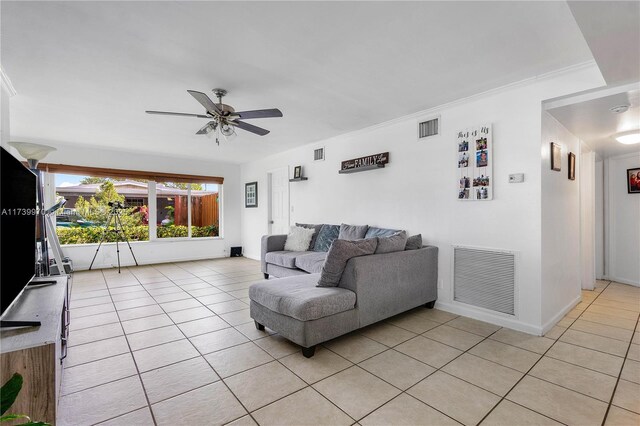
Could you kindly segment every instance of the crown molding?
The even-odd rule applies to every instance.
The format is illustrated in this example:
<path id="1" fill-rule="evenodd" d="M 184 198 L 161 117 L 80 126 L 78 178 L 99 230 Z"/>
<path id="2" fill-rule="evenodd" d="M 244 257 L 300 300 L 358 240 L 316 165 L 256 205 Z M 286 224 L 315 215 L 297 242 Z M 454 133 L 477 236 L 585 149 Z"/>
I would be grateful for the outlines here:
<path id="1" fill-rule="evenodd" d="M 6 89 L 9 95 L 9 97 L 14 97 L 17 93 L 12 83 L 1 64 L 0 65 L 0 77 L 2 84 Z"/>

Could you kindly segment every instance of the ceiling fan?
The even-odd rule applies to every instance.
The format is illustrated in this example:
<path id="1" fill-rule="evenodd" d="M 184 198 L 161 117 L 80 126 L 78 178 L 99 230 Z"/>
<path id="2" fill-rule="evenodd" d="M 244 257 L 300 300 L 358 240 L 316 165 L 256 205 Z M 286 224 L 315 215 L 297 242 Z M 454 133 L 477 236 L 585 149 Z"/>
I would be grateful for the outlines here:
<path id="1" fill-rule="evenodd" d="M 222 104 L 222 99 L 228 92 L 224 89 L 217 88 L 212 90 L 218 99 L 217 105 L 204 93 L 192 90 L 187 90 L 206 110 L 204 114 L 181 113 L 174 112 L 154 111 L 145 111 L 149 114 L 154 114 L 205 118 L 211 120 L 195 134 L 206 135 L 212 132 L 217 132 L 216 137 L 216 142 L 219 146 L 218 134 L 222 134 L 225 137 L 235 135 L 235 127 L 262 136 L 268 134 L 269 130 L 240 121 L 246 119 L 280 117 L 284 116 L 279 109 L 271 109 L 255 110 L 236 112 L 234 108 L 226 104 Z"/>

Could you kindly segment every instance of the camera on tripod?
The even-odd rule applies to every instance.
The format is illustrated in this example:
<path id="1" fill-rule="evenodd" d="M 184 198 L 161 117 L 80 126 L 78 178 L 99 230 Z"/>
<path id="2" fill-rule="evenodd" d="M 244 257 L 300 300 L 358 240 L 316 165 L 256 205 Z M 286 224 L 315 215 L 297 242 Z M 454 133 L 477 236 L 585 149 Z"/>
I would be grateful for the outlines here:
<path id="1" fill-rule="evenodd" d="M 115 202 L 108 202 L 109 207 L 110 207 L 113 209 L 124 209 L 125 207 L 125 206 L 122 202 L 118 201 L 113 201 Z"/>

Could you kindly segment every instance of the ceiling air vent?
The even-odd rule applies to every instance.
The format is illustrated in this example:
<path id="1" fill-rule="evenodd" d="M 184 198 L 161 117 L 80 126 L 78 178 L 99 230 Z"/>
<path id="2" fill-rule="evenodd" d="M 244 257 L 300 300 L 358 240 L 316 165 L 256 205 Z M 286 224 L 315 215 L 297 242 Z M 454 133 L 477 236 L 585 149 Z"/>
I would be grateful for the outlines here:
<path id="1" fill-rule="evenodd" d="M 314 161 L 319 161 L 324 160 L 324 148 L 319 148 L 314 150 Z"/>
<path id="2" fill-rule="evenodd" d="M 439 134 L 439 117 L 437 117 L 432 119 L 424 121 L 418 122 L 418 139 L 426 138 L 427 137 L 434 136 Z"/>

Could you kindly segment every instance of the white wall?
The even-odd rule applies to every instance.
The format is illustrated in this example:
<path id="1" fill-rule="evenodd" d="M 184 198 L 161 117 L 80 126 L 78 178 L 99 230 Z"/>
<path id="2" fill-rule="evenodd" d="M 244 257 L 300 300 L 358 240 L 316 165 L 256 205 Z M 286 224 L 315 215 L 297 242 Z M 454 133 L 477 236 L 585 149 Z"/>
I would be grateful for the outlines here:
<path id="1" fill-rule="evenodd" d="M 445 309 L 533 333 L 541 333 L 541 191 L 540 143 L 541 139 L 541 100 L 600 86 L 603 79 L 595 66 L 588 66 L 525 82 L 361 131 L 334 138 L 265 158 L 242 166 L 242 182 L 259 181 L 259 208 L 242 210 L 242 240 L 246 256 L 258 259 L 260 254 L 260 236 L 267 233 L 267 172 L 278 167 L 301 165 L 308 181 L 290 184 L 291 222 L 365 224 L 406 229 L 411 234 L 422 233 L 425 242 L 439 247 L 439 306 Z M 519 317 L 512 319 L 452 302 L 451 265 L 451 245 L 466 245 L 514 250 L 520 253 L 517 309 Z M 494 200 L 486 202 L 463 202 L 456 199 L 457 181 L 455 131 L 484 123 L 493 123 Z M 340 161 L 385 151 L 390 151 L 390 164 L 384 169 L 339 176 Z M 435 114 L 441 115 L 441 135 L 421 142 L 416 140 L 418 118 L 425 118 Z M 313 147 L 326 147 L 326 161 L 313 162 Z M 525 183 L 508 185 L 508 173 L 525 173 Z"/>
<path id="2" fill-rule="evenodd" d="M 58 149 L 42 161 L 54 164 L 64 164 L 135 170 L 159 171 L 169 173 L 178 173 L 219 176 L 224 177 L 224 183 L 222 187 L 221 238 L 211 238 L 178 241 L 174 240 L 161 240 L 132 243 L 132 247 L 139 264 L 145 264 L 229 256 L 229 247 L 240 245 L 241 240 L 239 208 L 242 202 L 240 184 L 240 169 L 238 165 L 150 155 L 131 152 L 118 152 L 46 142 Z M 97 248 L 97 244 L 63 246 L 63 253 L 73 259 L 75 268 L 79 270 L 88 268 Z M 117 264 L 115 243 L 103 244 L 93 268 L 111 267 Z M 133 265 L 134 261 L 126 245 L 120 246 L 121 261 L 123 265 Z"/>
<path id="3" fill-rule="evenodd" d="M 603 160 L 598 160 L 595 165 L 595 239 L 596 244 L 595 248 L 596 258 L 596 279 L 603 279 L 604 275 L 604 248 L 605 244 L 604 229 L 604 175 Z"/>
<path id="4" fill-rule="evenodd" d="M 621 156 L 605 159 L 605 189 L 606 193 L 605 202 L 606 219 L 605 234 L 606 241 L 605 250 L 605 275 L 607 279 L 640 287 L 640 194 L 628 194 L 626 181 L 627 169 L 640 167 L 640 152 Z"/>
<path id="5" fill-rule="evenodd" d="M 7 144 L 10 134 L 10 90 L 7 86 L 7 84 L 4 79 L 4 71 L 1 72 L 3 78 L 0 78 L 0 143 L 2 147 L 8 150 L 10 148 Z"/>

